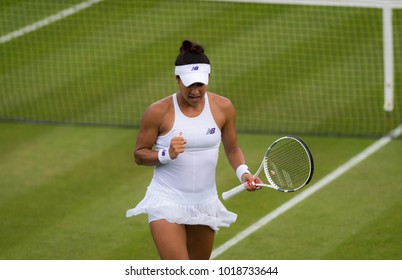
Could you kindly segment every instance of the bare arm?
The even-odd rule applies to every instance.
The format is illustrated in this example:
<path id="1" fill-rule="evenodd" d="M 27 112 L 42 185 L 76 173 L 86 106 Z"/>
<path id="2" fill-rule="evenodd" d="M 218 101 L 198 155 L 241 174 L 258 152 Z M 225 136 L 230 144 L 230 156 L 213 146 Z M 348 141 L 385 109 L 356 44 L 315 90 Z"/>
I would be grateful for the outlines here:
<path id="1" fill-rule="evenodd" d="M 137 164 L 142 165 L 149 165 L 147 166 L 157 165 L 159 162 L 158 158 L 158 154 L 153 148 L 156 142 L 156 140 L 159 134 L 159 128 L 161 124 L 161 120 L 163 119 L 162 106 L 163 105 L 155 103 L 146 109 L 143 115 L 140 126 L 138 134 L 135 148 L 134 153 L 134 159 Z"/>
<path id="2" fill-rule="evenodd" d="M 166 132 L 170 129 L 169 118 L 169 103 L 166 98 L 157 102 L 148 107 L 145 111 L 142 118 L 140 127 L 137 138 L 134 154 L 134 160 L 139 165 L 153 166 L 159 164 L 158 153 L 154 148 L 158 136 Z M 175 159 L 178 155 L 184 151 L 185 141 L 182 137 L 172 138 L 169 149 L 169 154 L 171 159 Z"/>
<path id="3" fill-rule="evenodd" d="M 239 165 L 246 164 L 245 156 L 243 152 L 238 143 L 237 135 L 235 125 L 235 119 L 236 115 L 235 113 L 235 109 L 232 103 L 229 101 L 224 103 L 222 109 L 225 113 L 226 119 L 225 123 L 221 130 L 222 130 L 222 140 L 227 158 L 233 169 L 236 170 Z M 242 182 L 254 182 L 254 180 L 259 183 L 263 182 L 258 178 L 253 178 L 253 175 L 245 173 L 242 176 Z M 255 190 L 257 186 L 250 185 L 246 188 L 251 191 Z"/>
<path id="4" fill-rule="evenodd" d="M 245 163 L 245 157 L 241 149 L 238 144 L 238 141 L 235 126 L 235 110 L 232 104 L 228 102 L 223 108 L 226 118 L 225 124 L 222 128 L 222 140 L 226 156 L 230 164 L 234 170 L 240 165 Z"/>

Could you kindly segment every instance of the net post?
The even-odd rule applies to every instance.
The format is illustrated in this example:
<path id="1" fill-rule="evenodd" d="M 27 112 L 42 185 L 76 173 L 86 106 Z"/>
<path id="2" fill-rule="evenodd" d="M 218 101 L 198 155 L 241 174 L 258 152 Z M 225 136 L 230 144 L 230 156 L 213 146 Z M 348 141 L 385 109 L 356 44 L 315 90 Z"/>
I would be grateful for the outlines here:
<path id="1" fill-rule="evenodd" d="M 394 68 L 393 61 L 394 63 L 393 46 L 393 41 L 392 18 L 392 7 L 384 3 L 383 10 L 383 41 L 384 63 L 384 111 L 392 111 L 394 107 L 393 97 L 394 93 Z"/>

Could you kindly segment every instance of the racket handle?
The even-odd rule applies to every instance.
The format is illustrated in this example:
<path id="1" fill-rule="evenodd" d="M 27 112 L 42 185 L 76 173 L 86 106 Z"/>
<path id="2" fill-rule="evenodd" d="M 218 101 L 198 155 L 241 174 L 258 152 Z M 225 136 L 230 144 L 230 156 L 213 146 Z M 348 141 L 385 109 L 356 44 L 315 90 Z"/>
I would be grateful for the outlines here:
<path id="1" fill-rule="evenodd" d="M 228 191 L 222 193 L 222 198 L 225 200 L 227 200 L 236 195 L 242 192 L 242 191 L 246 190 L 246 183 L 244 183 L 240 185 L 236 187 L 235 187 Z"/>

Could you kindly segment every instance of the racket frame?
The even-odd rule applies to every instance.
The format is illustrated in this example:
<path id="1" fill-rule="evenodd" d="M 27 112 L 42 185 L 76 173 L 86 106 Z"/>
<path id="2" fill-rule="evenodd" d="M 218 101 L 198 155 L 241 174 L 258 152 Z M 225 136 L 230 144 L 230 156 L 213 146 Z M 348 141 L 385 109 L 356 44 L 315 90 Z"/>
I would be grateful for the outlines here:
<path id="1" fill-rule="evenodd" d="M 265 184 L 261 183 L 255 185 L 261 187 L 266 187 L 286 193 L 290 192 L 294 192 L 300 189 L 306 185 L 310 182 L 314 172 L 314 163 L 312 155 L 308 147 L 304 142 L 304 141 L 299 138 L 295 136 L 284 136 L 274 141 L 268 148 L 265 153 L 261 163 L 258 169 L 253 176 L 255 178 L 260 174 L 263 169 L 266 177 L 270 184 Z M 293 140 L 297 141 L 304 149 L 308 157 L 309 161 L 310 168 L 308 176 L 305 182 L 296 188 L 292 189 L 284 189 L 278 186 L 272 179 L 267 165 L 269 161 L 265 159 L 269 156 L 271 149 L 279 142 L 287 138 L 291 138 Z M 225 201 L 243 191 L 245 191 L 247 186 L 248 182 L 245 182 L 235 187 L 228 191 L 222 193 L 222 197 Z"/>

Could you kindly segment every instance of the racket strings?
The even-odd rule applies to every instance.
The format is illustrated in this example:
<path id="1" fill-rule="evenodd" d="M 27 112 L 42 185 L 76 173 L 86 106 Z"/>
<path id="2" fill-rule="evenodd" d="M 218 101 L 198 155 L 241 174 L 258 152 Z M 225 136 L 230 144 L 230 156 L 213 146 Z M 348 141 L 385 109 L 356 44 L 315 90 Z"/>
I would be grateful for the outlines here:
<path id="1" fill-rule="evenodd" d="M 272 148 L 264 159 L 264 170 L 268 179 L 271 179 L 274 184 L 286 191 L 295 190 L 305 185 L 309 179 L 311 171 L 311 162 L 310 157 L 303 145 L 297 141 L 291 138 L 287 138 L 277 142 Z"/>

